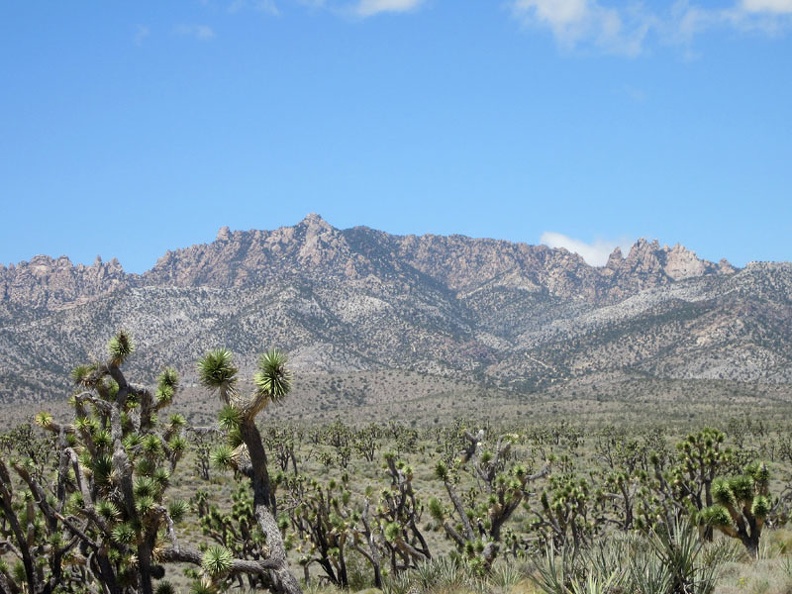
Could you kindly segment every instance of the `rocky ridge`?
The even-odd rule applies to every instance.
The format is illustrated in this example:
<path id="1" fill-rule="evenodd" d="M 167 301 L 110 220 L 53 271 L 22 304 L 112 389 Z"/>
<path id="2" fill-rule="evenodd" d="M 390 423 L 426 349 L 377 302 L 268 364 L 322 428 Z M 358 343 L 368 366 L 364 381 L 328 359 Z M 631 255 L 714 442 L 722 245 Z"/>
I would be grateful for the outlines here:
<path id="1" fill-rule="evenodd" d="M 84 266 L 42 256 L 0 270 L 0 400 L 37 399 L 63 393 L 70 366 L 96 353 L 117 327 L 129 328 L 141 346 L 138 366 L 152 376 L 165 361 L 191 375 L 196 358 L 211 347 L 226 346 L 240 354 L 243 367 L 253 365 L 256 353 L 273 344 L 287 350 L 297 371 L 327 373 L 406 370 L 519 391 L 541 390 L 606 372 L 629 377 L 719 379 L 780 384 L 791 383 L 792 264 L 754 263 L 739 271 L 726 262 L 706 262 L 682 246 L 667 247 L 641 239 L 625 255 L 616 249 L 605 267 L 593 267 L 564 249 L 458 236 L 396 236 L 363 227 L 339 230 L 314 214 L 295 225 L 270 231 L 233 231 L 223 227 L 214 242 L 168 252 L 143 275 L 127 275 L 116 260 Z"/>

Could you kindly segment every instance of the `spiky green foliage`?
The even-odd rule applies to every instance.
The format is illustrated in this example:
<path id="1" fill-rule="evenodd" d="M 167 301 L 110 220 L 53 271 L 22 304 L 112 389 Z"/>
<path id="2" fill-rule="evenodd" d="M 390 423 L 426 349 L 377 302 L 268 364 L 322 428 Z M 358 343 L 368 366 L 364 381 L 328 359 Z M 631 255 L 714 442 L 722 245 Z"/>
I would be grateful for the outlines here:
<path id="1" fill-rule="evenodd" d="M 154 594 L 176 594 L 176 590 L 174 586 L 169 582 L 165 581 L 158 584 Z"/>
<path id="2" fill-rule="evenodd" d="M 234 448 L 228 445 L 224 444 L 213 450 L 210 456 L 210 462 L 216 469 L 225 470 L 232 468 L 234 460 Z"/>
<path id="3" fill-rule="evenodd" d="M 716 504 L 701 511 L 699 518 L 705 524 L 724 530 L 731 526 L 732 519 L 726 506 L 720 504 Z"/>
<path id="4" fill-rule="evenodd" d="M 113 522 L 122 517 L 121 511 L 114 501 L 104 500 L 99 500 L 96 505 L 96 510 L 99 515 L 109 522 Z"/>
<path id="5" fill-rule="evenodd" d="M 261 355 L 258 364 L 258 370 L 254 376 L 254 381 L 258 394 L 266 397 L 273 402 L 277 402 L 283 399 L 291 391 L 292 378 L 290 370 L 286 367 L 287 361 L 287 357 L 277 349 L 273 349 Z"/>
<path id="6" fill-rule="evenodd" d="M 158 386 L 160 389 L 165 388 L 169 388 L 175 391 L 179 386 L 179 373 L 174 369 L 167 366 L 158 377 Z"/>
<path id="7" fill-rule="evenodd" d="M 217 578 L 226 574 L 231 568 L 233 560 L 233 556 L 229 550 L 222 546 L 216 545 L 210 545 L 205 552 L 201 562 L 201 567 L 207 574 L 213 578 Z"/>
<path id="8" fill-rule="evenodd" d="M 47 428 L 52 426 L 53 418 L 52 414 L 47 412 L 39 412 L 34 419 L 35 424 L 43 428 Z"/>
<path id="9" fill-rule="evenodd" d="M 177 435 L 168 440 L 168 446 L 173 456 L 181 456 L 182 453 L 186 451 L 189 445 L 187 438 L 181 435 Z"/>
<path id="10" fill-rule="evenodd" d="M 126 331 L 121 330 L 108 342 L 108 349 L 110 356 L 110 361 L 113 365 L 118 366 L 122 365 L 128 356 L 134 352 L 134 345 L 131 337 Z"/>
<path id="11" fill-rule="evenodd" d="M 231 405 L 225 405 L 220 411 L 218 415 L 218 424 L 220 428 L 225 431 L 232 431 L 237 430 L 242 419 L 239 409 Z"/>
<path id="12" fill-rule="evenodd" d="M 168 507 L 168 511 L 171 518 L 174 523 L 181 523 L 189 512 L 189 503 L 183 500 L 179 499 L 177 500 L 171 501 Z"/>
<path id="13" fill-rule="evenodd" d="M 708 556 L 696 529 L 687 522 L 673 522 L 669 524 L 658 524 L 654 532 L 647 535 L 633 535 L 618 534 L 606 539 L 601 539 L 578 551 L 568 548 L 557 551 L 552 547 L 532 560 L 529 578 L 543 594 L 622 592 L 669 594 L 681 593 L 708 594 L 712 592 L 719 566 L 726 559 L 716 553 Z"/>
<path id="14" fill-rule="evenodd" d="M 151 475 L 151 479 L 155 484 L 159 494 L 161 494 L 170 484 L 171 476 L 171 472 L 166 468 L 160 466 L 154 470 L 154 471 Z"/>
<path id="15" fill-rule="evenodd" d="M 145 476 L 141 476 L 136 478 L 135 477 L 133 489 L 134 495 L 139 498 L 142 497 L 153 497 L 159 492 L 159 486 L 152 478 Z"/>
<path id="16" fill-rule="evenodd" d="M 185 418 L 182 414 L 178 413 L 170 416 L 167 426 L 171 431 L 182 429 L 187 427 L 187 422 Z"/>
<path id="17" fill-rule="evenodd" d="M 199 380 L 202 385 L 212 390 L 222 390 L 232 388 L 236 380 L 236 376 L 238 369 L 233 363 L 233 357 L 230 351 L 226 349 L 218 349 L 210 352 L 200 359 L 198 365 Z"/>
<path id="18" fill-rule="evenodd" d="M 429 500 L 429 508 L 430 514 L 433 519 L 438 522 L 442 522 L 445 516 L 445 511 L 441 502 L 437 497 L 431 497 Z"/>
<path id="19" fill-rule="evenodd" d="M 140 518 L 153 512 L 155 509 L 156 502 L 154 496 L 144 495 L 140 495 L 142 496 L 137 496 L 134 502 L 135 510 Z"/>
<path id="20" fill-rule="evenodd" d="M 96 364 L 87 364 L 85 365 L 79 365 L 73 369 L 70 375 L 71 379 L 76 386 L 89 387 L 91 382 L 92 375 L 96 370 Z"/>
<path id="21" fill-rule="evenodd" d="M 111 447 L 113 441 L 111 432 L 106 429 L 100 429 L 95 431 L 93 435 L 94 446 L 100 450 L 105 450 Z"/>
<path id="22" fill-rule="evenodd" d="M 117 542 L 123 544 L 130 544 L 134 541 L 136 534 L 135 528 L 128 523 L 122 523 L 115 527 L 112 532 L 113 539 Z"/>
<path id="23" fill-rule="evenodd" d="M 159 377 L 156 395 L 157 405 L 160 407 L 171 403 L 178 388 L 179 381 L 178 374 L 173 369 L 166 369 Z"/>
<path id="24" fill-rule="evenodd" d="M 210 581 L 205 582 L 201 581 L 196 581 L 191 585 L 190 592 L 192 594 L 217 594 L 218 590 L 215 584 Z"/>
<path id="25" fill-rule="evenodd" d="M 449 479 L 449 470 L 448 465 L 442 460 L 437 462 L 435 466 L 434 473 L 437 478 L 442 481 L 445 481 Z"/>
<path id="26" fill-rule="evenodd" d="M 142 452 L 148 456 L 155 457 L 159 456 L 162 452 L 162 441 L 160 436 L 156 434 L 150 434 L 144 436 L 141 441 L 141 446 Z"/>

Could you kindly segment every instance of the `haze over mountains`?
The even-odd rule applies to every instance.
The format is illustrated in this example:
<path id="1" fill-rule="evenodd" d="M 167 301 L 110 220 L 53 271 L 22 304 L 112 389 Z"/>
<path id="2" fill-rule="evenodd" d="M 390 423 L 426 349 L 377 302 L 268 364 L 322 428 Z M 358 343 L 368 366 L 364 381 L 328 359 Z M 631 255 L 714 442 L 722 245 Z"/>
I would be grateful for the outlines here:
<path id="1" fill-rule="evenodd" d="M 626 254 L 614 251 L 605 267 L 593 267 L 567 250 L 459 236 L 396 236 L 364 227 L 338 230 L 313 213 L 297 225 L 270 231 L 232 231 L 223 227 L 214 242 L 168 252 L 143 275 L 126 274 L 117 261 L 74 266 L 68 259 L 42 256 L 0 270 L 0 399 L 6 403 L 61 398 L 68 390 L 68 370 L 99 352 L 116 329 L 128 328 L 139 346 L 134 365 L 151 377 L 166 363 L 176 367 L 190 382 L 197 358 L 211 348 L 225 346 L 237 353 L 243 370 L 253 366 L 257 354 L 273 345 L 287 351 L 297 374 L 402 370 L 521 392 L 571 385 L 601 374 L 624 378 L 727 380 L 778 385 L 791 383 L 792 263 L 752 263 L 739 271 L 726 262 L 704 262 L 682 246 L 666 247 L 641 239 Z"/>

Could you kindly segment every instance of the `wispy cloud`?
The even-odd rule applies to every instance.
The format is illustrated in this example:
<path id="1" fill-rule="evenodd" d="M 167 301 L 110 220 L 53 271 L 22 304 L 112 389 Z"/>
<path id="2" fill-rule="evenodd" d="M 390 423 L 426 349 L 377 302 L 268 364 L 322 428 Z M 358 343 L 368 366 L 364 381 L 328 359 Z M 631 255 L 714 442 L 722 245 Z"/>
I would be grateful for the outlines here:
<path id="1" fill-rule="evenodd" d="M 511 6 L 512 14 L 527 27 L 546 27 L 550 29 L 559 44 L 566 49 L 573 49 L 585 46 L 591 46 L 608 53 L 635 55 L 641 52 L 643 42 L 653 23 L 653 17 L 637 6 L 619 8 L 603 6 L 595 0 L 513 0 Z"/>
<path id="2" fill-rule="evenodd" d="M 607 262 L 610 255 L 616 248 L 629 244 L 629 240 L 617 241 L 598 240 L 591 243 L 587 243 L 556 232 L 544 232 L 540 238 L 540 243 L 552 248 L 564 248 L 571 252 L 578 254 L 590 265 L 595 266 L 604 266 Z"/>
<path id="3" fill-rule="evenodd" d="M 792 29 L 792 0 L 733 0 L 731 6 L 714 7 L 710 4 L 699 5 L 686 0 L 678 0 L 659 11 L 650 9 L 647 4 L 624 1 L 605 4 L 597 0 L 508 0 L 512 15 L 526 27 L 550 30 L 559 45 L 566 50 L 591 49 L 606 53 L 634 56 L 644 52 L 650 37 L 667 44 L 689 45 L 697 35 L 713 29 L 728 28 L 746 31 L 763 31 L 773 34 Z"/>
<path id="4" fill-rule="evenodd" d="M 274 0 L 233 0 L 228 8 L 229 12 L 234 13 L 244 10 L 253 10 L 259 12 L 276 16 L 280 14 L 280 12 Z"/>
<path id="5" fill-rule="evenodd" d="M 141 46 L 145 40 L 145 39 L 149 37 L 151 32 L 149 27 L 144 25 L 139 24 L 135 26 L 133 38 L 135 45 Z"/>
<path id="6" fill-rule="evenodd" d="M 753 32 L 757 31 L 772 35 L 776 35 L 792 30 L 792 0 L 739 0 L 738 4 L 731 10 L 723 11 L 722 16 L 723 20 L 738 29 Z"/>
<path id="7" fill-rule="evenodd" d="M 208 41 L 214 38 L 215 34 L 212 28 L 206 25 L 192 24 L 178 24 L 174 30 L 177 35 L 194 38 L 203 41 Z"/>
<path id="8" fill-rule="evenodd" d="M 359 0 L 353 10 L 356 15 L 362 17 L 369 17 L 381 13 L 389 12 L 396 13 L 408 12 L 417 9 L 420 5 L 424 4 L 425 0 Z"/>
<path id="9" fill-rule="evenodd" d="M 742 0 L 741 7 L 744 11 L 751 13 L 760 12 L 782 14 L 792 14 L 792 0 Z"/>
<path id="10" fill-rule="evenodd" d="M 631 101 L 635 103 L 642 103 L 646 101 L 647 96 L 646 92 L 642 89 L 628 84 L 624 84 L 617 90 L 618 94 L 627 97 Z"/>

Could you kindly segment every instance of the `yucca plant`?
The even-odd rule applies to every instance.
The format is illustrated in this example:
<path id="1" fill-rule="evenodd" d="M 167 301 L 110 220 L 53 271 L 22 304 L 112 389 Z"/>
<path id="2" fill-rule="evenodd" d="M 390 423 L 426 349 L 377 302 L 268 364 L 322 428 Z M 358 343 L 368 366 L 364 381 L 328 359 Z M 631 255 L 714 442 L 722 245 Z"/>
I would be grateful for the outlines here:
<path id="1" fill-rule="evenodd" d="M 649 541 L 655 554 L 669 576 L 673 593 L 708 594 L 713 589 L 718 571 L 719 562 L 705 563 L 703 552 L 706 543 L 702 541 L 699 532 L 689 520 L 673 520 L 657 526 Z"/>
<path id="2" fill-rule="evenodd" d="M 567 594 L 573 580 L 580 577 L 575 575 L 575 565 L 571 550 L 564 548 L 557 552 L 553 545 L 547 547 L 544 555 L 534 559 L 531 566 L 532 570 L 528 577 L 540 591 L 546 594 Z"/>

